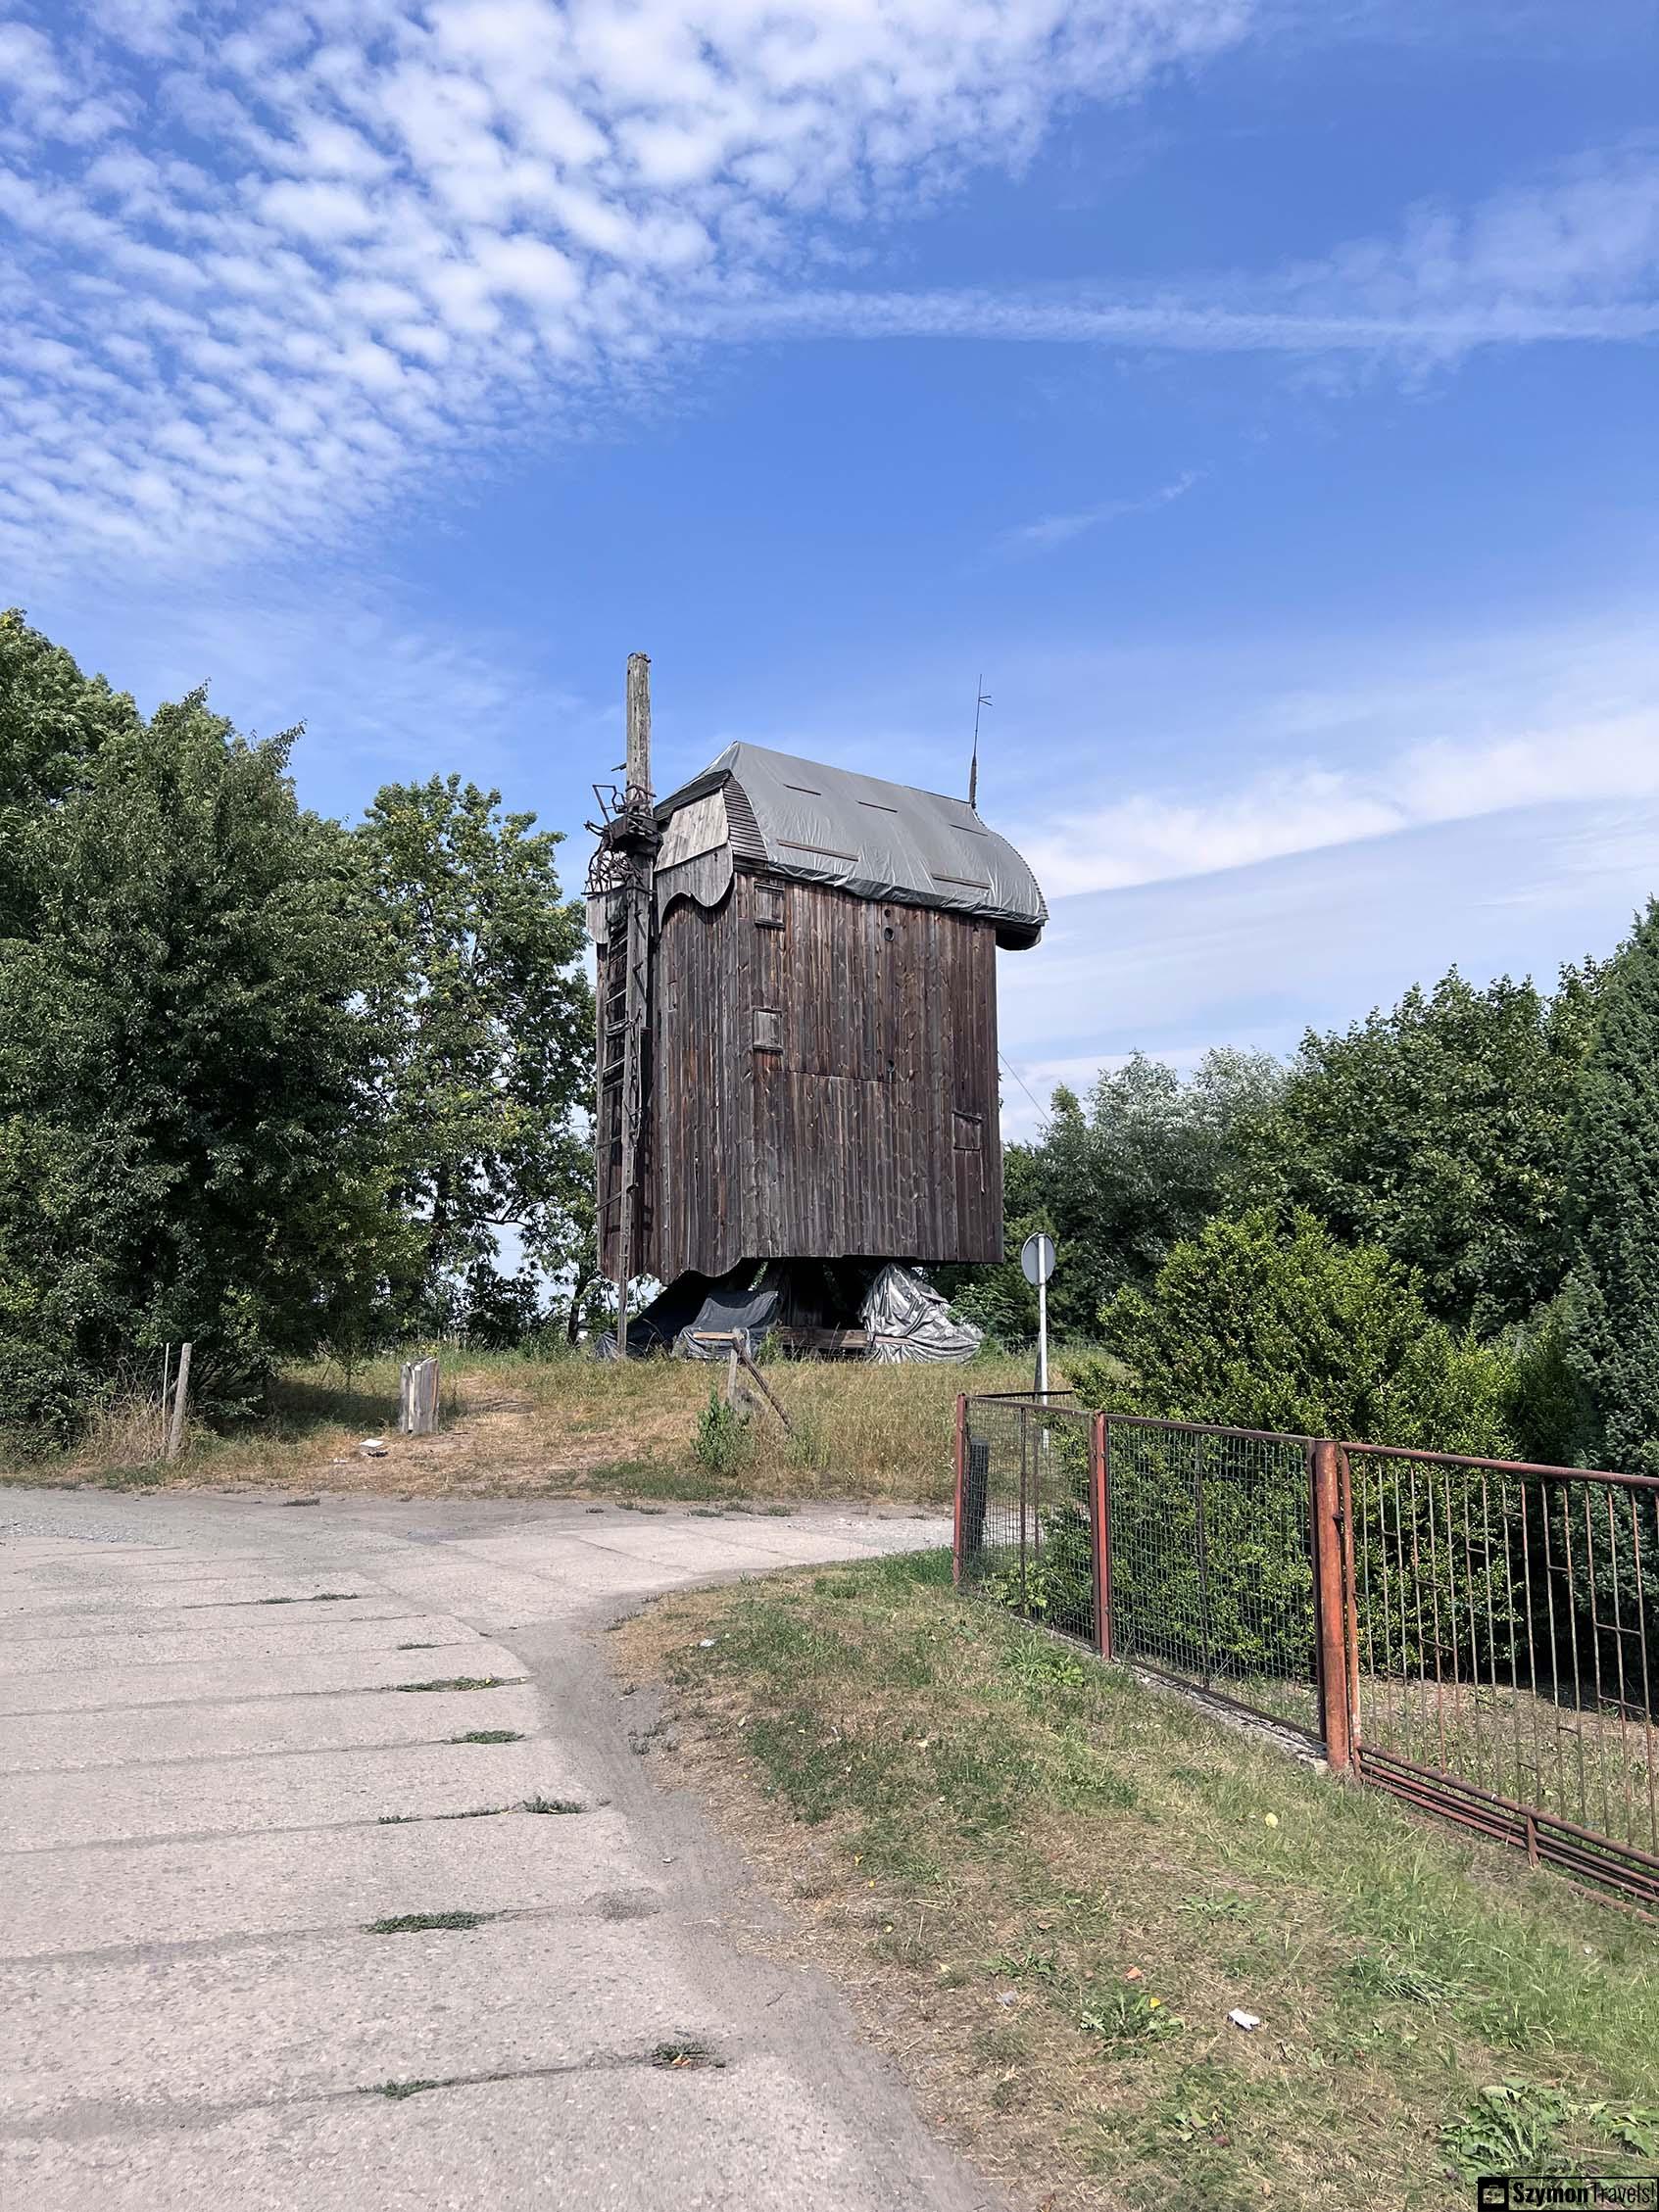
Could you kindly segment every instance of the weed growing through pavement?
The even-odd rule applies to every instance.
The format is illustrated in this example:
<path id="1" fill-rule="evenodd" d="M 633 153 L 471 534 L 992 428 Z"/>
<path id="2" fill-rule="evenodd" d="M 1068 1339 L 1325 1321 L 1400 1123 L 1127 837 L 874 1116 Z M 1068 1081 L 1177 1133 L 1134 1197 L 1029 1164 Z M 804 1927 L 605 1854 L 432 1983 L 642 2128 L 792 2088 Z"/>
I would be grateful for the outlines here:
<path id="1" fill-rule="evenodd" d="M 269 1606 L 312 1603 L 354 1602 L 366 1595 L 362 1593 L 329 1591 L 305 1597 L 273 1596 L 254 1602 L 263 1605 Z"/>
<path id="2" fill-rule="evenodd" d="M 498 1913 L 464 1910 L 451 1910 L 437 1913 L 415 1913 L 385 1918 L 366 1925 L 364 1932 L 378 1935 L 388 1935 L 431 1931 L 467 1931 L 499 1917 Z"/>
<path id="3" fill-rule="evenodd" d="M 496 1806 L 477 1807 L 459 1811 L 418 1814 L 400 1813 L 378 1816 L 377 1825 L 406 1824 L 423 1821 L 451 1821 L 504 1816 L 515 1813 L 549 1815 L 574 1814 L 586 1809 L 579 1803 L 538 1795 L 526 1800 Z"/>
<path id="4" fill-rule="evenodd" d="M 657 2067 L 671 2070 L 723 2067 L 725 2061 L 707 2044 L 695 2039 L 662 2043 L 655 2046 L 650 2054 L 651 2063 Z"/>
<path id="5" fill-rule="evenodd" d="M 446 1693 L 486 1691 L 501 1687 L 521 1685 L 527 1677 L 461 1677 L 442 1678 L 388 1686 L 399 1692 L 417 1692 Z"/>

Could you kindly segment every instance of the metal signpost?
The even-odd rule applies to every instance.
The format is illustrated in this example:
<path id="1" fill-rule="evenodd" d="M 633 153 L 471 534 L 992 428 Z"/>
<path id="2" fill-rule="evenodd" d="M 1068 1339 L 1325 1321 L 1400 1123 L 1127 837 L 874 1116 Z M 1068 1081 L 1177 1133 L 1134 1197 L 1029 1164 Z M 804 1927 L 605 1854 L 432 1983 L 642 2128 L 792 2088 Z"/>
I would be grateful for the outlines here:
<path id="1" fill-rule="evenodd" d="M 1028 1282 L 1037 1288 L 1039 1299 L 1039 1328 L 1037 1373 L 1037 1395 L 1046 1402 L 1049 1386 L 1047 1284 L 1054 1270 L 1056 1250 L 1053 1238 L 1045 1232 L 1036 1232 L 1026 1239 L 1021 1252 L 1022 1271 Z"/>

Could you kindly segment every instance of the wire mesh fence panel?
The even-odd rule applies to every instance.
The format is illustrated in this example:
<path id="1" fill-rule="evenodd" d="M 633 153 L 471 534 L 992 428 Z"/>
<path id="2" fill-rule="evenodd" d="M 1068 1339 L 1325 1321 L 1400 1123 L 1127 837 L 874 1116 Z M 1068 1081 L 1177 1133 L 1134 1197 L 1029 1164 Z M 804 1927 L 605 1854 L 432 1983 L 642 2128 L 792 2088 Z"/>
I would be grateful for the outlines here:
<path id="1" fill-rule="evenodd" d="M 1659 1481 L 1116 1416 L 1022 1397 L 964 1400 L 956 1539 L 959 1581 L 1026 1617 L 1098 1646 L 1117 1659 L 1327 1741 L 1335 1765 L 1351 1758 L 1360 1777 L 1649 1906 L 1659 1899 Z"/>
<path id="2" fill-rule="evenodd" d="M 1111 1649 L 1114 1657 L 1218 1695 L 1266 1716 L 1317 1735 L 1319 1706 L 1306 1440 L 1111 1417 L 1105 1422 Z"/>
<path id="3" fill-rule="evenodd" d="M 963 1492 L 959 1538 L 960 1583 L 1048 1627 L 1092 1643 L 1095 1639 L 1094 1562 L 1089 1483 L 1091 1416 L 1077 1409 L 1023 1399 L 969 1399 L 963 1446 Z"/>
<path id="4" fill-rule="evenodd" d="M 1643 1901 L 1659 1902 L 1659 1486 L 1639 1480 L 1348 1446 L 1353 1552 L 1350 1639 L 1356 1759 L 1363 1777 Z"/>

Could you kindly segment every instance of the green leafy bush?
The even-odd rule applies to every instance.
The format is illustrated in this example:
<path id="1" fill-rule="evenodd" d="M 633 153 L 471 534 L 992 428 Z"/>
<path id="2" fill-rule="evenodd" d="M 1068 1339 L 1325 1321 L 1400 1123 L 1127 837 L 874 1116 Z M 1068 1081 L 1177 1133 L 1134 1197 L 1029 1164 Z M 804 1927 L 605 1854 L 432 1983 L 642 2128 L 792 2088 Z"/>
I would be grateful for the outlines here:
<path id="1" fill-rule="evenodd" d="M 1081 1403 L 1162 1418 L 1489 1456 L 1510 1456 L 1515 1446 L 1507 1416 L 1514 1383 L 1512 1359 L 1500 1348 L 1455 1333 L 1429 1314 L 1415 1277 L 1376 1246 L 1343 1246 L 1305 1210 L 1283 1217 L 1264 1208 L 1235 1220 L 1217 1220 L 1175 1248 L 1148 1289 L 1125 1288 L 1101 1310 L 1104 1349 L 1123 1365 L 1079 1360 L 1069 1370 Z"/>
<path id="2" fill-rule="evenodd" d="M 1504 977 L 1478 988 L 1453 970 L 1430 990 L 1413 986 L 1391 1010 L 1377 1010 L 1342 1033 L 1307 1033 L 1273 1108 L 1243 1133 L 1247 1165 L 1241 1181 L 1252 1200 L 1303 1204 L 1347 1244 L 1379 1246 L 1415 1271 L 1429 1311 L 1455 1327 L 1471 1324 L 1486 1335 L 1523 1319 L 1560 1287 L 1572 1260 L 1565 1195 L 1574 1098 L 1605 971 L 1592 961 L 1564 969 L 1553 994 Z"/>
<path id="3" fill-rule="evenodd" d="M 1101 1314 L 1108 1358 L 1070 1369 L 1081 1400 L 1118 1414 L 1496 1457 L 1513 1457 L 1514 1360 L 1503 1350 L 1455 1334 L 1426 1311 L 1415 1277 L 1376 1248 L 1342 1246 L 1306 1212 L 1284 1219 L 1266 1210 L 1213 1223 L 1175 1249 L 1149 1288 L 1123 1290 Z M 1179 1663 L 1218 1674 L 1310 1679 L 1312 1620 L 1305 1457 L 1295 1446 L 1126 1428 L 1114 1433 L 1111 1490 L 1114 1613 Z M 1426 1563 L 1421 1607 L 1414 1563 L 1391 1588 L 1389 1623 L 1363 1621 L 1401 1664 L 1431 1659 L 1439 1618 L 1429 1578 L 1444 1546 L 1429 1523 L 1435 1512 L 1449 1512 L 1489 1605 L 1481 1617 L 1481 1657 L 1506 1657 L 1521 1620 L 1497 1500 L 1472 1476 L 1450 1473 L 1434 1491 L 1378 1462 L 1372 1503 L 1402 1561 Z"/>
<path id="4" fill-rule="evenodd" d="M 1584 1382 L 1575 1366 L 1575 1295 L 1572 1285 L 1506 1335 L 1505 1348 L 1512 1364 L 1508 1418 L 1521 1456 L 1528 1461 L 1559 1466 L 1579 1465 L 1591 1440 L 1592 1412 Z"/>
<path id="5" fill-rule="evenodd" d="M 753 1445 L 746 1419 L 723 1400 L 716 1384 L 711 1384 L 707 1405 L 700 1414 L 693 1441 L 694 1456 L 709 1473 L 722 1477 L 734 1474 L 748 1462 Z"/>

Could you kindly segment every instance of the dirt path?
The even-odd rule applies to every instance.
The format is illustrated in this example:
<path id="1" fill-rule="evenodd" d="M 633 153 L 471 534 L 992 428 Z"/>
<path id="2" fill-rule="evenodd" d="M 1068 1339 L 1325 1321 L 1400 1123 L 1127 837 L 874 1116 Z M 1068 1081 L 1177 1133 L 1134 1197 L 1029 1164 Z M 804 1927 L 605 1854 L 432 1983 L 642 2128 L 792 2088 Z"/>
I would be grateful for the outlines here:
<path id="1" fill-rule="evenodd" d="M 189 1496 L 143 1499 L 11 1490 L 0 1495 L 0 2200 L 42 2212 L 444 2207 L 970 2212 L 985 2190 L 934 2142 L 826 1984 L 745 1947 L 773 1913 L 686 1798 L 653 1789 L 595 1633 L 649 1594 L 713 1577 L 939 1542 L 943 1529 L 913 1517 L 810 1510 L 791 1517 L 640 1515 L 580 1505 Z M 470 1915 L 476 1922 L 369 1933 L 373 1922 Z M 403 1691 L 416 1682 L 500 1684 Z"/>

